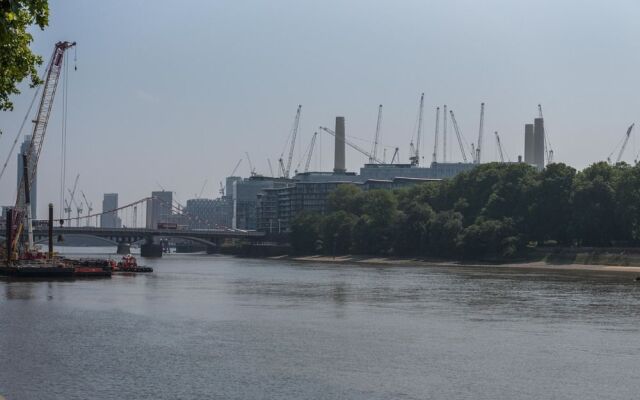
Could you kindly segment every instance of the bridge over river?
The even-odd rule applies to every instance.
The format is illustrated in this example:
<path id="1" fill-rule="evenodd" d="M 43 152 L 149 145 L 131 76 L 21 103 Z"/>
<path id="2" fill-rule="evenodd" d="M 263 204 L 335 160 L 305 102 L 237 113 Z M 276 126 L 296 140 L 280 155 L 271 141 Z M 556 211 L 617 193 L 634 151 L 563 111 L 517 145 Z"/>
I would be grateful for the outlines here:
<path id="1" fill-rule="evenodd" d="M 265 237 L 265 232 L 223 229 L 215 230 L 163 229 L 137 228 L 109 228 L 87 227 L 53 227 L 53 237 L 64 236 L 75 236 L 96 237 L 108 240 L 117 245 L 130 244 L 143 241 L 142 247 L 143 257 L 145 252 L 145 246 L 156 256 L 160 256 L 162 251 L 158 252 L 159 245 L 154 243 L 154 239 L 179 238 L 206 245 L 210 248 L 217 248 L 225 239 L 238 239 L 254 243 L 263 241 Z M 48 235 L 47 227 L 36 227 L 34 231 L 34 237 L 36 241 L 46 240 Z"/>

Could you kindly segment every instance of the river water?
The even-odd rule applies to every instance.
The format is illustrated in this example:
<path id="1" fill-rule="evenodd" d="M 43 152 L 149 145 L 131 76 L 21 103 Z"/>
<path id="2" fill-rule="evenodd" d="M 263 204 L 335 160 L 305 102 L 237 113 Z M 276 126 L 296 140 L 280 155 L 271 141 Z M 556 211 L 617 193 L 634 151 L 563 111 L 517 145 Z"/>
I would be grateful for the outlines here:
<path id="1" fill-rule="evenodd" d="M 20 282 L 0 280 L 0 395 L 8 400 L 37 399 L 562 399 L 634 399 L 640 397 L 640 286 L 631 276 L 520 270 L 334 265 L 196 255 L 171 255 L 144 262 L 157 270 L 152 274 L 96 280 Z"/>

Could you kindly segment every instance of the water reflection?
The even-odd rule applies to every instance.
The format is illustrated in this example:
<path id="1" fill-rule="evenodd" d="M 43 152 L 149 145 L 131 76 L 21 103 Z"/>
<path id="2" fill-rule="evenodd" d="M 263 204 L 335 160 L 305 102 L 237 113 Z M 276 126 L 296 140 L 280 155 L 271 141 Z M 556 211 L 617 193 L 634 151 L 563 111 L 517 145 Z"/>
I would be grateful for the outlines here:
<path id="1" fill-rule="evenodd" d="M 54 381 L 57 398 L 119 399 L 123 398 L 192 399 L 217 397 L 226 399 L 301 398 L 348 399 L 431 398 L 517 399 L 564 398 L 634 398 L 640 388 L 637 336 L 640 331 L 640 286 L 627 276 L 458 268 L 378 267 L 290 263 L 285 261 L 241 260 L 231 258 L 173 255 L 147 262 L 156 271 L 153 275 L 115 276 L 111 280 L 55 281 L 0 281 L 0 393 L 12 398 L 49 399 Z"/>

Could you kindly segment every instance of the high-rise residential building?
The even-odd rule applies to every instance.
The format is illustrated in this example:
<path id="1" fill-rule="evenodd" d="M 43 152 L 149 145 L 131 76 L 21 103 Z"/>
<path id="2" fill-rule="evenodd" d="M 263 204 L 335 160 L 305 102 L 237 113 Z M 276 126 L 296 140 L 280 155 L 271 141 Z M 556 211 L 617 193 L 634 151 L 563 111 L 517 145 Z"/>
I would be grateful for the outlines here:
<path id="1" fill-rule="evenodd" d="M 146 227 L 156 229 L 158 223 L 174 222 L 172 217 L 173 215 L 172 207 L 173 201 L 173 192 L 169 191 L 153 191 L 151 197 L 147 202 L 146 217 Z"/>
<path id="2" fill-rule="evenodd" d="M 24 140 L 21 145 L 19 154 L 17 155 L 18 159 L 17 166 L 17 185 L 19 186 L 21 184 L 23 172 L 23 154 L 28 154 L 32 136 L 30 135 L 26 135 Z M 36 209 L 37 211 L 37 175 L 34 175 L 34 179 L 30 183 L 30 190 L 31 210 L 32 218 L 35 219 L 37 218 Z M 34 167 L 35 167 L 34 160 L 31 160 L 29 166 L 30 174 Z M 23 187 L 18 187 L 18 191 L 19 190 L 24 190 Z"/>
<path id="3" fill-rule="evenodd" d="M 117 211 L 112 211 L 118 208 L 118 193 L 105 193 L 103 198 L 102 207 L 102 211 L 103 213 L 100 217 L 100 226 L 103 228 L 121 228 L 122 224 L 121 219 L 117 214 Z"/>

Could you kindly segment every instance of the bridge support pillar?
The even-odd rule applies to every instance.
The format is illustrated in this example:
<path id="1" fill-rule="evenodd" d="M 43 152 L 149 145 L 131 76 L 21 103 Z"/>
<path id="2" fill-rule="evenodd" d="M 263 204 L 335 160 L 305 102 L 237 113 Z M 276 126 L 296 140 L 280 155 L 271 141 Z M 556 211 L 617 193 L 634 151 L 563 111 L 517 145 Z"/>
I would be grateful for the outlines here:
<path id="1" fill-rule="evenodd" d="M 123 255 L 130 254 L 131 250 L 131 248 L 130 243 L 119 242 L 117 248 L 117 254 Z"/>
<path id="2" fill-rule="evenodd" d="M 219 253 L 219 246 L 210 246 L 210 245 L 206 247 L 206 253 L 209 254 L 215 254 Z"/>
<path id="3" fill-rule="evenodd" d="M 160 244 L 150 243 L 145 243 L 140 246 L 141 251 L 141 255 L 142 257 L 153 258 L 158 258 L 162 257 L 163 249 L 161 245 Z"/>

